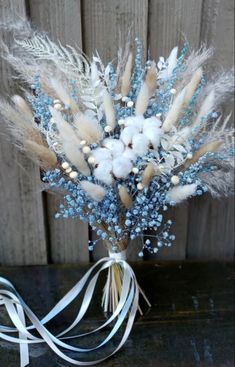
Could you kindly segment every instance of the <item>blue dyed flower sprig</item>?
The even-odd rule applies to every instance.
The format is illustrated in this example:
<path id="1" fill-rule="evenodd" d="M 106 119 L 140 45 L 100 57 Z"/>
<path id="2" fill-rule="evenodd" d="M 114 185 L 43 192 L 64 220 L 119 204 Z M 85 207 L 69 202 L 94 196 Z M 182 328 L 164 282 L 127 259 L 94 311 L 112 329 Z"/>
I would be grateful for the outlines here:
<path id="1" fill-rule="evenodd" d="M 175 46 L 166 60 L 161 56 L 158 61 L 148 60 L 143 63 L 141 42 L 136 40 L 135 55 L 127 46 L 124 52 L 119 51 L 116 65 L 110 62 L 106 67 L 97 54 L 90 61 L 76 49 L 54 44 L 45 34 L 33 33 L 27 39 L 15 37 L 14 56 L 9 50 L 5 57 L 30 86 L 25 98 L 13 95 L 11 104 L 1 100 L 1 112 L 18 146 L 41 166 L 43 181 L 53 188 L 60 188 L 67 192 L 55 217 L 77 217 L 88 222 L 97 235 L 97 240 L 88 243 L 91 251 L 97 241 L 103 240 L 109 250 L 116 252 L 126 249 L 130 240 L 140 237 L 144 248 L 138 255 L 143 256 L 143 250 L 155 253 L 163 246 L 170 246 L 175 237 L 170 231 L 172 220 L 164 221 L 164 211 L 190 197 L 209 192 L 215 196 L 230 194 L 233 183 L 233 131 L 229 123 L 229 116 L 223 117 L 219 107 L 221 101 L 227 99 L 233 89 L 229 72 L 218 75 L 216 79 L 207 81 L 202 66 L 211 55 L 211 51 L 203 48 L 190 53 L 186 43 L 180 53 Z"/>

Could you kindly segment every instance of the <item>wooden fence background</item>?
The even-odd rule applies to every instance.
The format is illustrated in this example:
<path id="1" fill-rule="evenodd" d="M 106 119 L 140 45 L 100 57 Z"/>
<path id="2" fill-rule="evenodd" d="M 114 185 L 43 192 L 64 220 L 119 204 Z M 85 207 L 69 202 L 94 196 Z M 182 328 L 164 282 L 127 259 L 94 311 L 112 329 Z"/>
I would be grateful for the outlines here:
<path id="1" fill-rule="evenodd" d="M 234 23 L 233 0 L 0 0 L 1 20 L 11 15 L 30 18 L 36 26 L 48 32 L 54 41 L 58 39 L 64 44 L 79 45 L 89 56 L 96 48 L 105 61 L 116 58 L 119 28 L 121 29 L 123 41 L 130 25 L 132 25 L 133 37 L 137 36 L 143 40 L 145 56 L 149 51 L 151 57 L 157 59 L 160 55 L 167 56 L 171 48 L 177 44 L 182 45 L 184 34 L 193 48 L 197 47 L 203 42 L 216 47 L 215 56 L 212 67 L 231 67 L 233 63 L 233 35 Z M 87 248 L 88 238 L 93 236 L 86 225 L 77 220 L 54 220 L 54 214 L 58 205 L 59 199 L 53 195 L 40 192 L 39 169 L 9 144 L 1 133 L 0 138 L 0 206 L 1 210 L 0 221 L 0 264 L 16 265 L 79 262 L 91 260 Z M 178 239 L 172 248 L 165 248 L 159 254 L 159 259 L 230 258 L 234 256 L 233 223 L 233 199 L 213 200 L 204 196 L 174 210 L 169 214 L 175 222 L 174 230 Z M 10 68 L 1 60 L 0 85 L 2 90 L 14 93 Z M 97 259 L 105 253 L 101 243 L 94 251 L 92 258 Z M 137 260 L 138 246 L 130 246 L 129 258 L 133 260 Z"/>

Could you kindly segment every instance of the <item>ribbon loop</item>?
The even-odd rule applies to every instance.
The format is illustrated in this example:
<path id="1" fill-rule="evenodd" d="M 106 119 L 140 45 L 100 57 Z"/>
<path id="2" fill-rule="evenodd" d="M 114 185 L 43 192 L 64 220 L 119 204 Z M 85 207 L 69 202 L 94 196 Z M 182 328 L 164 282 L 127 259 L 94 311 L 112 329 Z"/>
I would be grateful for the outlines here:
<path id="1" fill-rule="evenodd" d="M 94 265 L 90 269 L 82 278 L 52 309 L 41 321 L 26 304 L 11 282 L 0 276 L 0 306 L 4 306 L 14 326 L 14 327 L 5 326 L 0 324 L 0 338 L 7 341 L 20 344 L 20 351 L 21 367 L 26 367 L 29 363 L 29 344 L 46 343 L 60 358 L 74 365 L 84 366 L 88 366 L 96 364 L 105 360 L 117 352 L 123 346 L 127 339 L 132 328 L 138 307 L 139 297 L 139 288 L 133 271 L 126 261 L 126 251 L 120 253 L 110 253 L 110 257 L 104 258 L 100 260 Z M 121 267 L 123 272 L 123 279 L 120 297 L 116 308 L 112 315 L 99 327 L 86 333 L 75 335 L 67 335 L 76 327 L 77 327 L 85 315 L 90 304 L 94 293 L 97 281 L 101 272 L 106 269 L 110 270 L 114 263 L 118 263 Z M 64 310 L 84 289 L 85 291 L 82 303 L 75 319 L 71 325 L 57 335 L 53 335 L 46 327 L 45 325 Z M 122 338 L 118 345 L 111 353 L 100 359 L 88 361 L 81 361 L 70 357 L 61 350 L 83 353 L 87 353 L 100 348 L 107 344 L 114 336 L 127 318 L 127 322 L 125 328 Z M 92 334 L 97 333 L 115 320 L 116 320 L 111 330 L 104 340 L 94 347 L 86 348 L 75 347 L 67 343 L 66 340 L 78 338 Z M 39 333 L 40 337 L 35 336 L 30 332 L 35 330 Z M 26 315 L 31 323 L 30 327 L 26 325 Z M 8 335 L 12 333 L 19 334 L 14 336 Z"/>

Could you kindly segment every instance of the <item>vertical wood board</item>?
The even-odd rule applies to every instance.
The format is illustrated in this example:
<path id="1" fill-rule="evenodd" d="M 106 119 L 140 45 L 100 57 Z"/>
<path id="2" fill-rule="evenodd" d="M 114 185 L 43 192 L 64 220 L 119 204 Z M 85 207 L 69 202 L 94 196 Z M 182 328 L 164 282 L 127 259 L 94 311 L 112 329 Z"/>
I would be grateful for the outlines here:
<path id="1" fill-rule="evenodd" d="M 1 186 L 0 199 L 1 214 L 0 219 L 1 236 L 0 241 L 0 264 L 10 265 L 46 264 L 47 260 L 47 254 L 44 224 L 42 196 L 40 189 L 39 169 L 13 146 L 8 140 L 11 140 L 8 133 L 4 127 L 3 121 L 1 121 L 2 126 L 0 138 L 1 142 L 0 147 L 1 162 L 0 179 Z M 1 0 L 0 5 L 1 20 L 6 21 L 11 20 L 14 22 L 25 17 L 25 3 L 21 0 Z M 11 68 L 1 58 L 0 63 L 0 77 L 1 93 L 6 97 L 8 92 L 11 96 L 16 92 L 17 88 L 13 81 Z M 7 33 L 3 31 L 1 35 L 6 43 L 10 41 Z"/>
<path id="2" fill-rule="evenodd" d="M 89 261 L 88 244 L 88 225 L 82 222 L 78 219 L 55 219 L 54 215 L 58 210 L 63 197 L 49 194 L 47 196 L 47 209 L 48 231 L 50 243 L 51 259 L 52 263 L 72 263 L 80 261 Z M 42 30 L 47 31 L 49 36 L 56 42 L 60 41 L 64 45 L 68 44 L 74 46 L 82 47 L 81 20 L 81 14 L 80 1 L 76 0 L 72 0 L 68 1 L 64 0 L 47 1 L 29 0 L 29 7 L 30 17 L 33 23 Z"/>

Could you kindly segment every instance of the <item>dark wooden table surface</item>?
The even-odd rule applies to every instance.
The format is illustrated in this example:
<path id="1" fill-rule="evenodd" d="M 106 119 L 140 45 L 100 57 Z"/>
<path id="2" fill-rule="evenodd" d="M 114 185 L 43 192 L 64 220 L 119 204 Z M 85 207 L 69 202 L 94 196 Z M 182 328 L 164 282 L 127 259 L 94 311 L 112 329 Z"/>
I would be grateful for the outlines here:
<path id="1" fill-rule="evenodd" d="M 113 357 L 104 363 L 100 366 L 127 367 L 131 366 L 190 367 L 234 367 L 234 303 L 233 272 L 234 268 L 232 263 L 202 263 L 182 262 L 178 263 L 152 262 L 133 265 L 140 284 L 144 289 L 152 304 L 152 309 L 146 310 L 143 317 L 138 316 L 130 337 L 123 348 Z M 90 265 L 71 266 L 67 265 L 57 266 L 45 266 L 0 268 L 0 275 L 6 277 L 14 283 L 26 302 L 39 317 L 43 317 L 52 307 L 81 277 Z M 30 346 L 30 367 L 65 367 L 70 366 L 48 350 L 47 346 Z M 19 362 L 18 346 L 0 340 L 0 367 L 19 367 Z M 100 323 L 103 319 L 100 303 L 102 285 L 102 279 L 99 284 L 99 289 L 86 319 L 83 323 L 84 331 Z M 56 320 L 47 326 L 55 332 L 61 329 L 61 322 L 65 327 L 75 316 L 78 303 L 74 302 L 63 314 L 63 321 Z M 6 319 L 5 314 L 0 307 L 0 322 Z M 84 341 L 86 345 L 95 342 L 95 338 Z M 100 357 L 103 353 L 104 349 L 95 353 Z M 91 354 L 91 358 L 96 356 Z"/>

